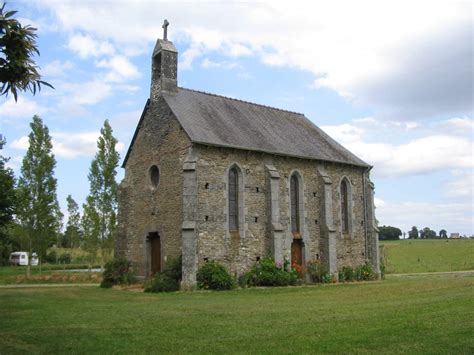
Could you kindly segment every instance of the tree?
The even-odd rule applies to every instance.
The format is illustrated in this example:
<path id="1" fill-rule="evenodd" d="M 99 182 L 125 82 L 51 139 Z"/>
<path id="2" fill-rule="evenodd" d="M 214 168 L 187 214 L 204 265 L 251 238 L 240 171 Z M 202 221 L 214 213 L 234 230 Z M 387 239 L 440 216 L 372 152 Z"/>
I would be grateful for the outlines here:
<path id="1" fill-rule="evenodd" d="M 435 231 L 432 230 L 428 227 L 424 227 L 420 232 L 420 237 L 423 239 L 436 239 L 437 236 Z"/>
<path id="2" fill-rule="evenodd" d="M 15 245 L 14 240 L 10 237 L 9 228 L 9 224 L 12 222 L 15 211 L 16 194 L 15 191 L 15 179 L 13 170 L 5 166 L 9 159 L 4 157 L 0 154 L 0 265 L 5 263 L 13 249 Z M 6 142 L 2 139 L 0 146 Z"/>
<path id="3" fill-rule="evenodd" d="M 46 255 L 47 248 L 55 241 L 61 226 L 62 213 L 60 211 L 56 195 L 57 181 L 54 177 L 54 170 L 56 163 L 55 157 L 52 153 L 52 146 L 48 128 L 39 117 L 35 115 L 31 124 L 30 123 L 31 131 L 29 135 L 29 146 L 25 156 L 22 161 L 21 174 L 18 184 L 18 200 L 19 202 L 17 214 L 18 219 L 26 234 L 29 245 L 29 251 L 35 250 L 38 254 L 41 261 Z"/>
<path id="4" fill-rule="evenodd" d="M 385 226 L 379 227 L 379 240 L 398 240 L 401 235 L 402 235 L 402 231 L 398 228 L 390 226 L 387 226 L 383 225 Z"/>
<path id="5" fill-rule="evenodd" d="M 118 186 L 115 178 L 117 173 L 116 168 L 118 167 L 119 155 L 115 148 L 118 141 L 113 136 L 113 131 L 107 119 L 101 131 L 101 135 L 98 139 L 97 143 L 98 151 L 92 161 L 88 177 L 90 184 L 90 192 L 83 207 L 84 211 L 83 220 L 83 226 L 85 241 L 88 250 L 92 251 L 100 245 L 102 256 L 102 264 L 106 254 L 112 250 L 117 221 L 116 219 L 117 201 L 117 192 Z"/>
<path id="6" fill-rule="evenodd" d="M 12 18 L 16 11 L 5 11 L 5 3 L 0 8 L 0 84 L 0 95 L 7 95 L 10 91 L 13 95 L 16 102 L 17 100 L 18 91 L 26 91 L 28 90 L 34 94 L 41 89 L 41 85 L 45 85 L 52 88 L 54 87 L 50 84 L 41 80 L 41 76 L 38 72 L 38 68 L 32 58 L 35 54 L 40 55 L 35 39 L 37 38 L 36 29 L 28 25 L 23 27 L 18 20 Z"/>
<path id="7" fill-rule="evenodd" d="M 418 230 L 416 226 L 413 226 L 411 230 L 408 232 L 409 238 L 410 239 L 418 239 L 419 235 L 419 234 Z"/>
<path id="8" fill-rule="evenodd" d="M 66 229 L 64 233 L 64 238 L 62 244 L 63 247 L 67 247 L 72 248 L 79 247 L 81 240 L 82 233 L 80 227 L 81 218 L 79 211 L 79 207 L 75 200 L 73 199 L 71 195 L 68 195 L 66 201 L 67 199 L 68 220 L 66 225 Z"/>
<path id="9" fill-rule="evenodd" d="M 439 237 L 445 239 L 443 238 L 448 238 L 447 231 L 445 229 L 441 229 L 439 232 Z"/>

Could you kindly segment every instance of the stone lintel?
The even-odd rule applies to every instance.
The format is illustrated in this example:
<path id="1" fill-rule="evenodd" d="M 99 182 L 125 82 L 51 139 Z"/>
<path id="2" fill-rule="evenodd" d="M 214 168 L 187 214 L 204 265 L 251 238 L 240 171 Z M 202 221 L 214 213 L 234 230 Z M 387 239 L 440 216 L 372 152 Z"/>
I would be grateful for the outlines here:
<path id="1" fill-rule="evenodd" d="M 194 221 L 184 221 L 182 224 L 182 230 L 195 230 L 196 228 L 196 222 Z"/>

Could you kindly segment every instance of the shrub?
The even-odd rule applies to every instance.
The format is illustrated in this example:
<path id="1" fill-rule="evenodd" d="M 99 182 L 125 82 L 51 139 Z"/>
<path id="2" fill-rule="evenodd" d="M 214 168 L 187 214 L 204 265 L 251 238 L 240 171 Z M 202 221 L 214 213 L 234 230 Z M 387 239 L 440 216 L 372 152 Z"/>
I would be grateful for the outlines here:
<path id="1" fill-rule="evenodd" d="M 57 260 L 57 256 L 56 251 L 52 250 L 45 256 L 45 261 L 50 264 L 56 264 Z"/>
<path id="2" fill-rule="evenodd" d="M 150 284 L 145 287 L 145 292 L 169 292 L 178 291 L 180 287 L 180 283 L 182 278 L 182 260 L 181 256 L 178 258 L 173 258 L 168 260 L 163 271 L 156 274 Z"/>
<path id="3" fill-rule="evenodd" d="M 357 278 L 356 277 L 354 269 L 348 266 L 344 266 L 338 273 L 340 283 L 341 282 L 353 281 Z"/>
<path id="4" fill-rule="evenodd" d="M 64 254 L 61 254 L 58 259 L 58 262 L 61 264 L 70 264 L 71 262 L 71 255 L 68 253 Z"/>
<path id="5" fill-rule="evenodd" d="M 330 274 L 329 275 L 328 270 L 325 264 L 324 264 L 319 260 L 315 260 L 313 261 L 309 261 L 306 266 L 306 269 L 310 277 L 312 282 L 324 283 L 331 282 L 332 278 Z"/>
<path id="6" fill-rule="evenodd" d="M 103 273 L 103 280 L 100 286 L 104 288 L 109 288 L 113 286 L 118 284 L 123 285 L 127 285 L 136 282 L 135 274 L 133 272 L 130 262 L 124 259 L 115 259 L 105 265 L 105 269 Z"/>
<path id="7" fill-rule="evenodd" d="M 293 268 L 290 272 L 284 267 L 288 264 L 285 262 L 283 266 L 279 267 L 275 264 L 274 260 L 270 257 L 264 257 L 261 261 L 256 263 L 249 273 L 246 274 L 246 278 L 248 286 L 282 286 L 295 285 L 298 280 L 298 273 Z"/>
<path id="8" fill-rule="evenodd" d="M 234 288 L 234 281 L 231 275 L 227 271 L 224 266 L 214 261 L 210 261 L 205 264 L 198 270 L 197 277 L 197 284 L 198 288 L 202 289 L 221 290 L 226 290 Z"/>
<path id="9" fill-rule="evenodd" d="M 372 269 L 371 265 L 369 263 L 365 263 L 365 264 L 360 266 L 355 269 L 355 276 L 358 281 L 364 281 L 375 280 L 376 276 Z"/>

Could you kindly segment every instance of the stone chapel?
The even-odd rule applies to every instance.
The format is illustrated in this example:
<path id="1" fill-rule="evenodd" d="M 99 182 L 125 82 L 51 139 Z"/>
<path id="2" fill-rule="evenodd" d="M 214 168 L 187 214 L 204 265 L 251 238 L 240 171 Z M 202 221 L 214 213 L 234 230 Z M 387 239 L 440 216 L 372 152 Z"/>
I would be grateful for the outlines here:
<path id="1" fill-rule="evenodd" d="M 119 208 L 115 255 L 130 260 L 141 277 L 149 277 L 163 269 L 168 258 L 182 256 L 183 289 L 195 287 L 197 269 L 208 260 L 220 261 L 231 273 L 239 275 L 249 270 L 260 258 L 270 255 L 279 263 L 286 259 L 301 266 L 311 260 L 322 260 L 336 279 L 340 268 L 347 265 L 354 267 L 367 262 L 379 273 L 378 236 L 374 212 L 374 187 L 369 178 L 371 167 L 335 141 L 302 114 L 217 95 L 179 87 L 177 77 L 178 52 L 172 42 L 166 38 L 166 20 L 164 39 L 158 39 L 152 55 L 151 90 L 123 163 L 125 174 L 119 188 Z"/>

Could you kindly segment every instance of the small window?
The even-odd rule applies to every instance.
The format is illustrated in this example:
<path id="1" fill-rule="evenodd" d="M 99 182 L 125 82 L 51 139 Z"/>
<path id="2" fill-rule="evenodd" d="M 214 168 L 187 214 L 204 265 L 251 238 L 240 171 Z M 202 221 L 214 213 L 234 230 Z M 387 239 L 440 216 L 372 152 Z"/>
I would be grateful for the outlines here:
<path id="1" fill-rule="evenodd" d="M 349 215 L 348 194 L 348 190 L 347 181 L 344 179 L 341 183 L 341 212 L 342 232 L 344 233 L 348 233 L 349 229 Z"/>
<path id="2" fill-rule="evenodd" d="M 300 233 L 300 223 L 299 218 L 300 220 L 299 201 L 299 185 L 297 176 L 293 173 L 290 180 L 290 191 L 291 213 L 291 229 L 293 233 Z"/>
<path id="3" fill-rule="evenodd" d="M 229 178 L 228 176 L 229 186 L 228 190 L 229 206 L 229 229 L 232 231 L 238 231 L 239 219 L 238 210 L 239 212 L 239 205 L 238 186 L 239 186 L 237 169 L 234 166 L 229 172 Z"/>
<path id="4" fill-rule="evenodd" d="M 152 165 L 149 171 L 150 182 L 152 187 L 155 188 L 158 186 L 160 177 L 160 173 L 158 168 L 156 165 Z"/>

